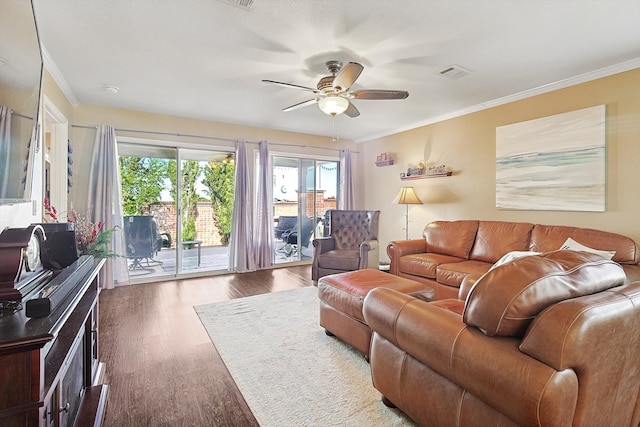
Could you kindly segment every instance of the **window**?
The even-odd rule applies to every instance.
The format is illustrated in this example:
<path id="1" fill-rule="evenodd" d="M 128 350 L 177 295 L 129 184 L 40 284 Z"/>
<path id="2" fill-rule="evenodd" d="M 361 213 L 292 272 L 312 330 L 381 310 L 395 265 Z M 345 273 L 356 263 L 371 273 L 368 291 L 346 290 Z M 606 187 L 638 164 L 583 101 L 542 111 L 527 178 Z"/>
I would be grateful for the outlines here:
<path id="1" fill-rule="evenodd" d="M 181 148 L 125 143 L 119 143 L 120 165 L 127 255 L 131 279 L 164 276 L 229 269 L 229 260 L 227 247 L 231 230 L 231 215 L 233 195 L 234 157 L 233 152 Z"/>
<path id="2" fill-rule="evenodd" d="M 273 203 L 275 239 L 275 263 L 282 263 L 308 260 L 312 258 L 313 248 L 311 243 L 314 237 L 322 237 L 328 233 L 327 211 L 336 208 L 339 182 L 339 160 L 324 160 L 316 159 L 273 155 L 272 159 L 273 171 Z"/>

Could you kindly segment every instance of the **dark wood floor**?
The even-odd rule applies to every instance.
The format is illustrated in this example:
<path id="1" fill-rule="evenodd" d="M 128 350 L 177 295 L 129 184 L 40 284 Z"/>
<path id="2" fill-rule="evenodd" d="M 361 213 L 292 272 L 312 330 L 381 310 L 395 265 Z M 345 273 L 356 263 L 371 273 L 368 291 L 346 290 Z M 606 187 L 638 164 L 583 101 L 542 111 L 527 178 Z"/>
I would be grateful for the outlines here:
<path id="1" fill-rule="evenodd" d="M 106 426 L 258 426 L 193 308 L 197 305 L 283 290 L 311 286 L 310 265 L 285 268 L 202 278 L 126 286 L 102 291 L 100 298 L 100 357 L 106 366 L 105 382 L 111 385 L 105 421 Z"/>

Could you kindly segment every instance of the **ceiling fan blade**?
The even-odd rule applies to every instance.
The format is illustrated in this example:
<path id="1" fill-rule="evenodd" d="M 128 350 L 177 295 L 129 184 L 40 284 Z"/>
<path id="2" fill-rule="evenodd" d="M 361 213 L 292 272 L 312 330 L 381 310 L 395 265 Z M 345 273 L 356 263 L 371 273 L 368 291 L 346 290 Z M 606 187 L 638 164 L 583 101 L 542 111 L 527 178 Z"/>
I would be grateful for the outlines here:
<path id="1" fill-rule="evenodd" d="M 315 93 L 319 92 L 315 89 L 308 87 L 293 84 L 275 81 L 271 80 L 267 80 L 263 79 L 262 82 L 270 84 L 272 84 L 280 86 L 287 88 L 292 88 L 301 90 L 310 91 Z"/>
<path id="2" fill-rule="evenodd" d="M 397 90 L 358 90 L 349 93 L 354 99 L 373 100 L 402 99 L 408 98 L 409 94 L 407 91 Z"/>
<path id="3" fill-rule="evenodd" d="M 353 84 L 362 72 L 364 67 L 360 63 L 350 62 L 342 68 L 335 77 L 332 84 L 333 88 L 339 91 L 347 91 Z"/>
<path id="4" fill-rule="evenodd" d="M 345 111 L 344 114 L 351 118 L 354 118 L 359 116 L 360 114 L 359 110 L 356 108 L 354 104 L 350 102 L 348 107 Z"/>
<path id="5" fill-rule="evenodd" d="M 314 98 L 309 100 L 298 103 L 285 108 L 281 111 L 286 112 L 291 111 L 299 108 L 314 104 L 318 101 Z"/>

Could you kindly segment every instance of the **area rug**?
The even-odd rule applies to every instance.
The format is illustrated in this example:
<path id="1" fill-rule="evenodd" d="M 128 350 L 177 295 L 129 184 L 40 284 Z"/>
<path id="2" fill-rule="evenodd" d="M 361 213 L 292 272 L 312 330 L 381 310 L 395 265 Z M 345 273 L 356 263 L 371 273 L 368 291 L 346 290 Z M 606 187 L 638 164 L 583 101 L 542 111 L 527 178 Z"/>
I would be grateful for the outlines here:
<path id="1" fill-rule="evenodd" d="M 385 407 L 372 384 L 369 366 L 362 355 L 334 337 L 327 336 L 319 325 L 317 287 L 308 287 L 294 290 L 283 291 L 194 307 L 220 355 L 261 427 L 316 426 L 415 426 L 402 412 Z"/>

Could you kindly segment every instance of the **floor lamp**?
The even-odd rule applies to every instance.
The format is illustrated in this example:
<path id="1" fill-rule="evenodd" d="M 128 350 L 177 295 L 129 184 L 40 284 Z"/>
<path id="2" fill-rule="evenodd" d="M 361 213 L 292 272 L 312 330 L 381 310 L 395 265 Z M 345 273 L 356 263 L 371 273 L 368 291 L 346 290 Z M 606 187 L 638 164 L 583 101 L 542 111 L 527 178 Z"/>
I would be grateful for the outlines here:
<path id="1" fill-rule="evenodd" d="M 392 203 L 397 204 L 402 204 L 406 205 L 406 212 L 405 216 L 406 220 L 406 224 L 405 228 L 406 234 L 406 240 L 408 240 L 408 225 L 409 219 L 408 214 L 409 204 L 423 204 L 416 194 L 413 187 L 403 187 L 395 198 Z"/>

